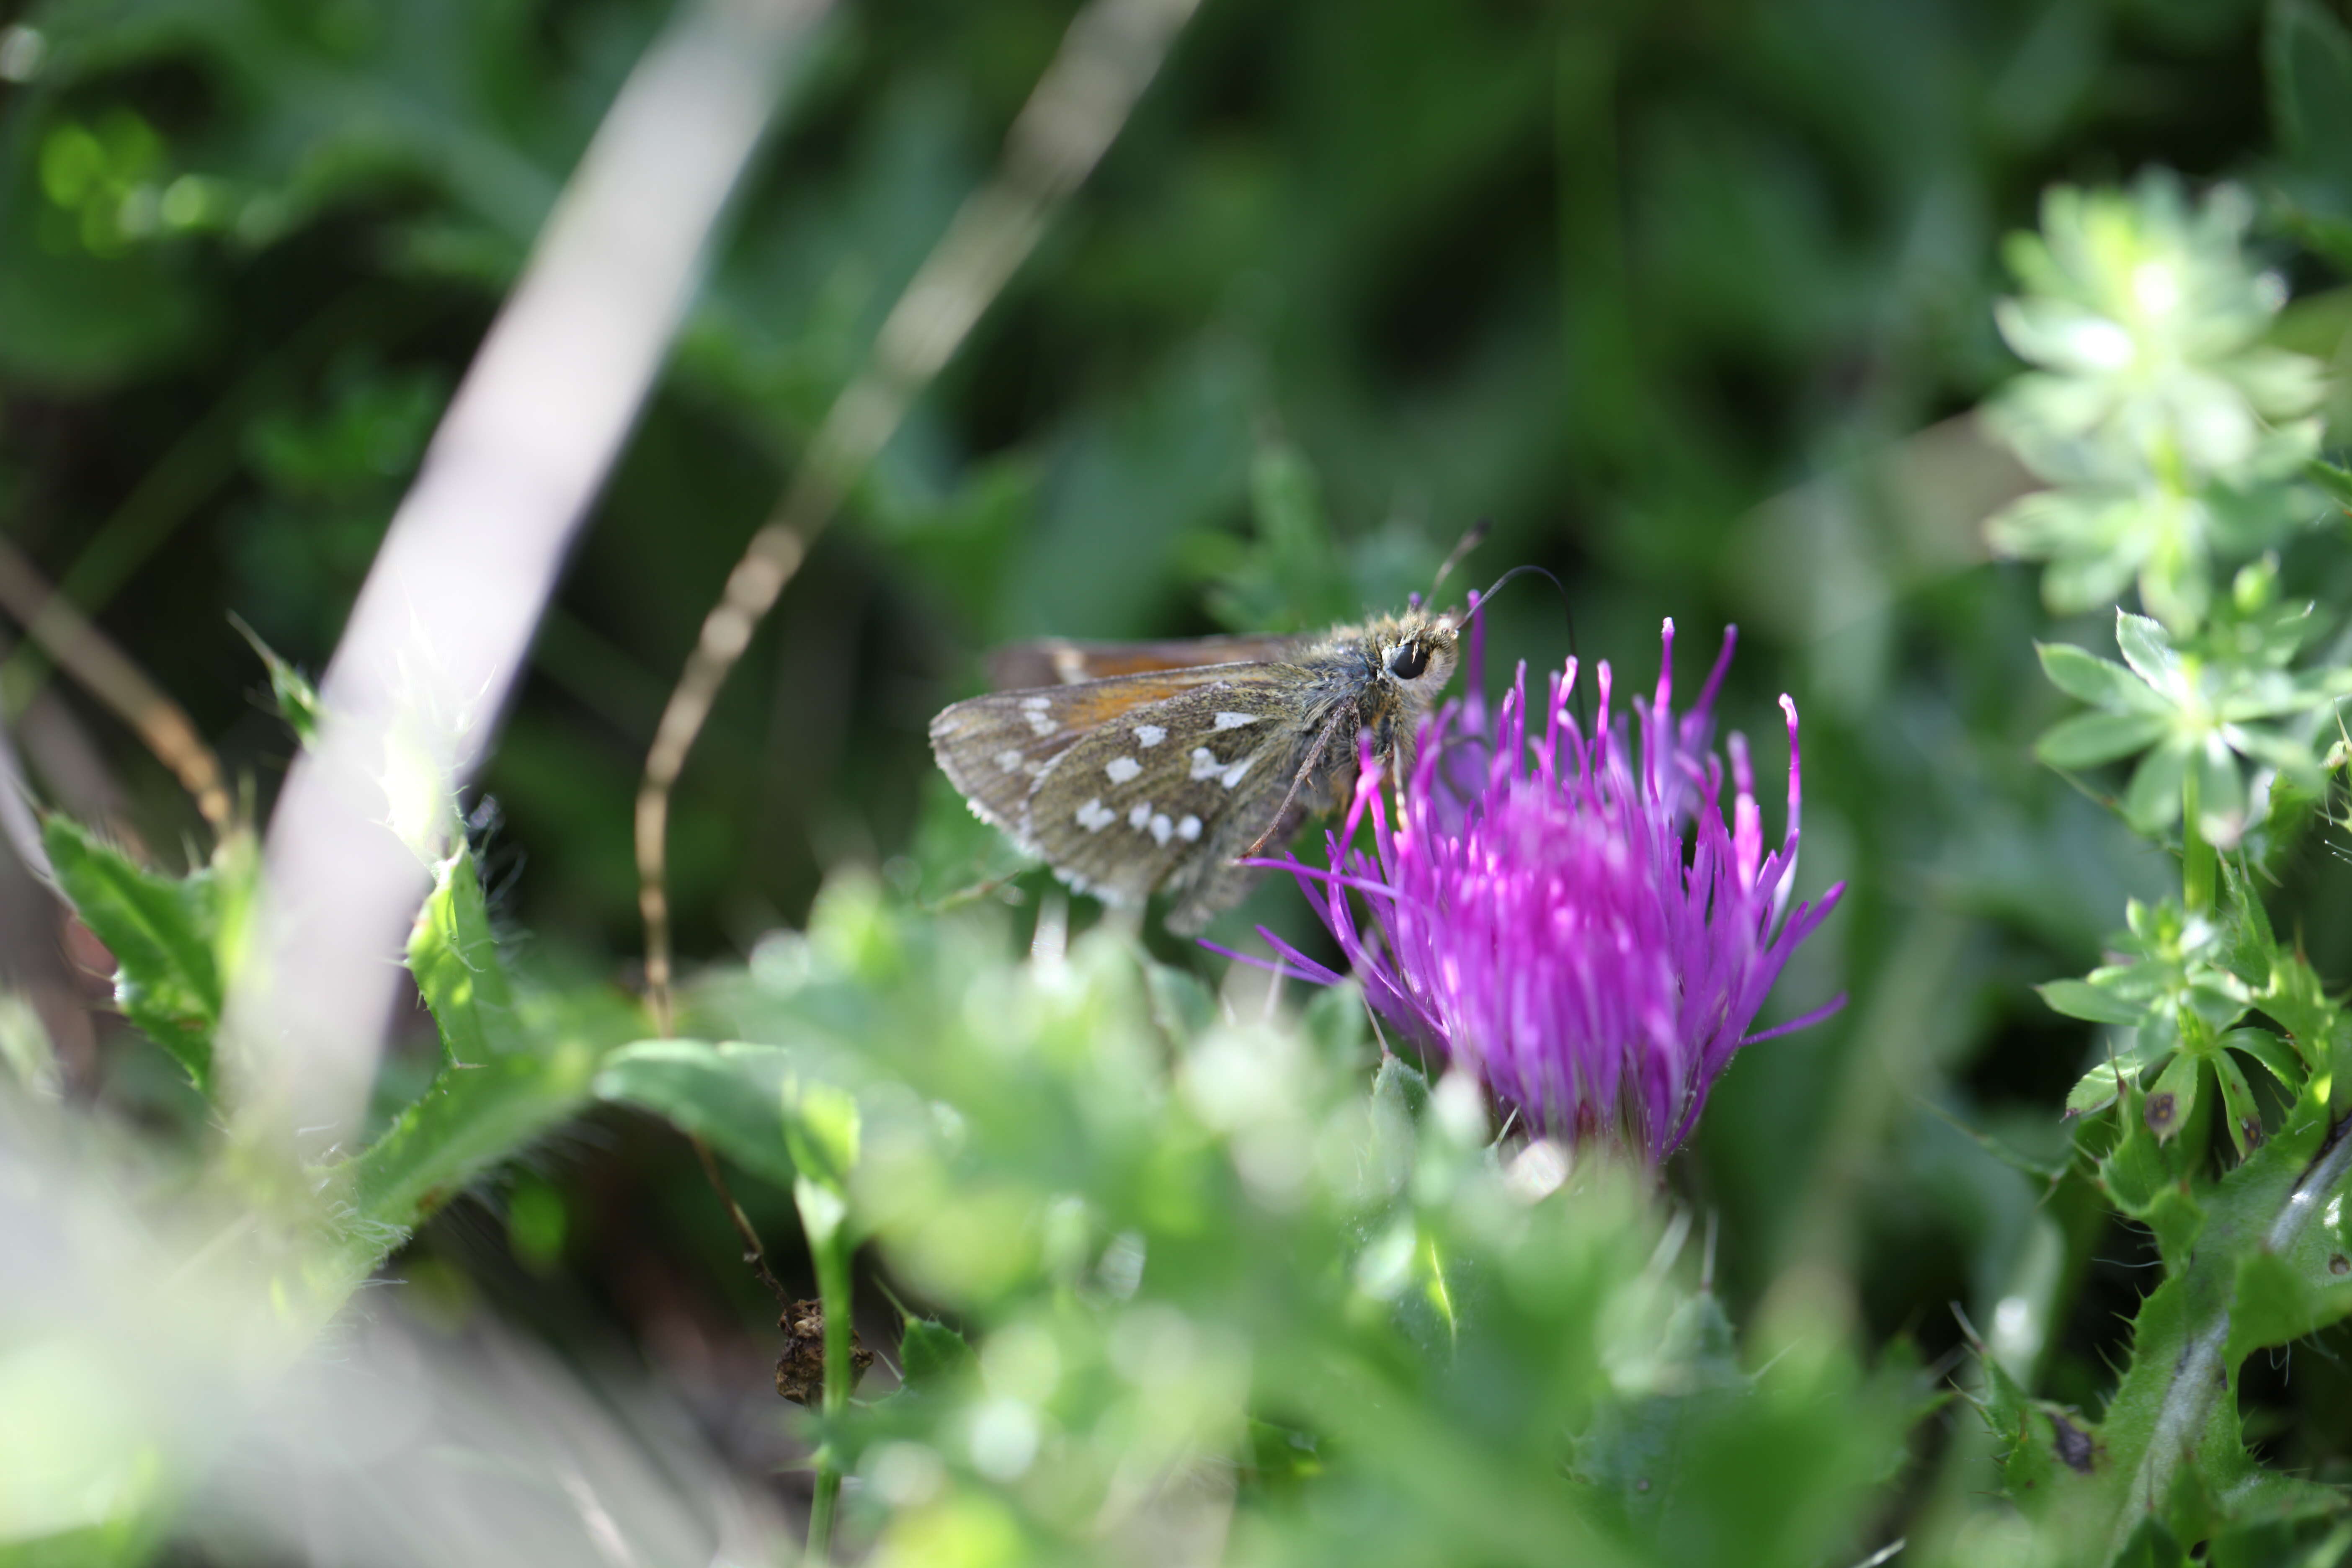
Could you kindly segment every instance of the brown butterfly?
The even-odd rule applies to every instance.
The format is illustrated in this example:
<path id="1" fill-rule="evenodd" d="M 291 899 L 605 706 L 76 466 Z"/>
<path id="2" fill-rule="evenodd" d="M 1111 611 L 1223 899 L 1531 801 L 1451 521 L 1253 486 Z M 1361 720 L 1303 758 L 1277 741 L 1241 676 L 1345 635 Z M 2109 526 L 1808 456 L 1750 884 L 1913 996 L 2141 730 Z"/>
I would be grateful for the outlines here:
<path id="1" fill-rule="evenodd" d="M 1298 637 L 1211 637 L 1168 643 L 1095 644 L 1052 640 L 1003 649 L 991 662 L 999 691 L 952 705 L 934 718 L 929 732 L 938 763 L 977 815 L 1047 863 L 1070 887 L 1116 905 L 1138 905 L 1156 890 L 1170 895 L 1169 930 L 1192 935 L 1244 896 L 1261 872 L 1233 862 L 1286 840 L 1310 813 L 1344 805 L 1354 784 L 1361 742 L 1391 774 L 1409 766 L 1413 732 L 1457 662 L 1460 614 L 1432 614 L 1417 605 L 1404 613 Z"/>

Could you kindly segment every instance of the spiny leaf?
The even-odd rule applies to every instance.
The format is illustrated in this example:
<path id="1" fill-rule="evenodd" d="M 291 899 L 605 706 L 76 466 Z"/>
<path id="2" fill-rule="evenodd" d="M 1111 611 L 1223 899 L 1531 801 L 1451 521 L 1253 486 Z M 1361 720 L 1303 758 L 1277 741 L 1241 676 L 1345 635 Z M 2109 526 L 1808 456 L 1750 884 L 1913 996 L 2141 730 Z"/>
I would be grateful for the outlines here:
<path id="1" fill-rule="evenodd" d="M 512 1053 L 483 1063 L 444 1067 L 424 1095 L 405 1109 L 384 1133 L 349 1165 L 356 1246 L 378 1259 L 407 1232 L 486 1172 L 574 1112 L 586 1100 L 598 1053 L 587 1040 L 572 1039 L 543 1051 Z"/>
<path id="2" fill-rule="evenodd" d="M 2133 1325 L 2132 1357 L 2098 1430 L 2116 1465 L 2106 1493 L 2112 1518 L 2105 1551 L 2115 1552 L 2129 1543 L 2144 1517 L 2173 1509 L 2183 1471 L 2194 1468 L 2207 1495 L 2231 1516 L 2315 1505 L 2309 1485 L 2261 1468 L 2243 1447 L 2234 1396 L 2235 1372 L 2248 1339 L 2308 1320 L 2309 1313 L 2289 1310 L 2278 1321 L 2235 1328 L 2232 1317 L 2249 1266 L 2257 1285 L 2274 1284 L 2267 1264 L 2249 1261 L 2266 1252 L 2284 1252 L 2305 1240 L 2317 1207 L 2341 1181 L 2345 1158 L 2319 1159 L 2328 1131 L 2325 1108 L 2307 1091 L 2271 1139 L 2221 1181 L 2205 1199 L 2192 1252 L 2167 1252 L 2169 1278 L 2145 1300 Z"/>
<path id="3" fill-rule="evenodd" d="M 462 847 L 436 868 L 435 884 L 409 935 L 407 964 L 438 1026 L 445 1065 L 478 1065 L 523 1047 L 511 984 L 491 929 L 471 850 Z"/>
<path id="4" fill-rule="evenodd" d="M 229 620 L 263 662 L 270 681 L 272 697 L 280 715 L 304 747 L 315 744 L 324 712 L 316 687 L 299 669 L 271 648 L 244 619 L 232 614 Z"/>
<path id="5" fill-rule="evenodd" d="M 2249 1255 L 2241 1264 L 2231 1310 L 2228 1355 L 2233 1363 L 2259 1349 L 2284 1344 L 2325 1328 L 2352 1313 L 2352 1255 L 2337 1250 L 2332 1259 L 2347 1263 L 2345 1275 L 2329 1277 L 2326 1284 L 2309 1279 L 2285 1257 L 2264 1250 Z"/>
<path id="6" fill-rule="evenodd" d="M 54 815 L 43 823 L 43 839 L 59 883 L 81 917 L 117 960 L 116 999 L 125 1016 L 182 1065 L 199 1089 L 210 1090 L 214 1039 L 223 1004 L 223 984 L 216 949 L 223 922 L 223 889 L 211 868 L 175 879 L 150 872 L 79 825 Z"/>

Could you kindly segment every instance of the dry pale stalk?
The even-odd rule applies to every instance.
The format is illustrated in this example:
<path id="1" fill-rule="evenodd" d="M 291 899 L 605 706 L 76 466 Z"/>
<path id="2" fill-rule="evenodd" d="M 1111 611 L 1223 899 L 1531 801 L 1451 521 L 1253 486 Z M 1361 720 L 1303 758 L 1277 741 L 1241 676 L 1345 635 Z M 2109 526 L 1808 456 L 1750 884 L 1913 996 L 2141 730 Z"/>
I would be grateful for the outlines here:
<path id="1" fill-rule="evenodd" d="M 667 827 L 672 790 L 727 676 L 849 489 L 1033 248 L 1055 210 L 1091 173 L 1157 70 L 1198 0 L 1095 0 L 1078 14 L 1011 130 L 996 177 L 970 196 L 886 319 L 866 367 L 835 401 L 807 448 L 784 496 L 730 574 L 666 706 L 646 758 L 634 816 L 641 911 L 646 929 L 647 994 L 660 1034 L 671 1032 L 673 962 L 666 873 Z"/>
<path id="2" fill-rule="evenodd" d="M 452 798 L 480 760 L 581 521 L 657 374 L 698 279 L 705 241 L 772 115 L 783 56 L 823 7 L 822 0 L 709 0 L 686 7 L 630 74 L 541 234 L 525 272 L 468 371 L 387 534 L 321 686 L 325 720 L 316 744 L 294 765 L 269 828 L 259 921 L 231 994 L 224 1032 L 225 1072 L 242 1137 L 257 1145 L 294 1145 L 306 1159 L 331 1152 L 357 1122 L 395 994 L 398 954 L 454 815 Z"/>
<path id="3" fill-rule="evenodd" d="M 227 829 L 233 810 L 219 763 L 186 713 L 100 630 L 54 588 L 26 557 L 13 545 L 0 540 L 0 605 L 62 669 L 126 722 L 189 793 L 206 823 L 217 833 Z"/>

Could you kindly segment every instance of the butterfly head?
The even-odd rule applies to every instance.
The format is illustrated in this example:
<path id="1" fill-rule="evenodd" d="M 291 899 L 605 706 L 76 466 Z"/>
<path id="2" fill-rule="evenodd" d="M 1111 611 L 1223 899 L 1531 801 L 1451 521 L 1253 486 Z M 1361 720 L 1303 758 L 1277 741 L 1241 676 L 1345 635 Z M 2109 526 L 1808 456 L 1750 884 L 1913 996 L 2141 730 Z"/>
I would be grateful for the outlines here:
<path id="1" fill-rule="evenodd" d="M 1454 621 L 1444 616 L 1411 615 L 1377 630 L 1380 676 L 1426 706 L 1448 680 L 1457 658 L 1459 636 Z"/>
<path id="2" fill-rule="evenodd" d="M 1365 676 L 1358 696 L 1359 721 L 1372 741 L 1375 752 L 1383 763 L 1391 761 L 1400 742 L 1409 747 L 1412 728 L 1434 707 L 1459 658 L 1459 626 L 1450 616 L 1413 609 L 1400 616 L 1381 617 L 1364 626 L 1355 646 Z"/>

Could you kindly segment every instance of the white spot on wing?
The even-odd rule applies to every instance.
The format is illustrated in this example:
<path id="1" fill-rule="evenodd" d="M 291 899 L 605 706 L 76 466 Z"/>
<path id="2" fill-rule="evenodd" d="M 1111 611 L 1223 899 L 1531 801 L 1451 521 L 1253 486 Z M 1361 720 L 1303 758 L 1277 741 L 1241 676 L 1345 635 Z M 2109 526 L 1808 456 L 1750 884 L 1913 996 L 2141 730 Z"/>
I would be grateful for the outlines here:
<path id="1" fill-rule="evenodd" d="M 1140 763 L 1133 757 L 1120 756 L 1113 759 L 1105 765 L 1105 772 L 1113 784 L 1124 784 L 1139 776 L 1141 771 Z"/>
<path id="2" fill-rule="evenodd" d="M 1191 778 L 1197 781 L 1215 775 L 1223 764 L 1207 747 L 1198 747 L 1190 753 L 1191 770 Z"/>
<path id="3" fill-rule="evenodd" d="M 1255 753 L 1243 758 L 1223 773 L 1220 782 L 1229 790 L 1236 786 L 1250 769 L 1255 759 Z"/>
<path id="4" fill-rule="evenodd" d="M 1023 754 L 1019 751 L 1008 749 L 996 754 L 995 761 L 1001 771 L 1008 773 L 1020 773 L 1024 761 Z"/>
<path id="5" fill-rule="evenodd" d="M 1163 847 L 1169 840 L 1173 828 L 1171 820 L 1166 814 L 1157 814 L 1150 819 L 1150 829 L 1155 840 Z"/>
<path id="6" fill-rule="evenodd" d="M 1137 742 L 1143 748 L 1156 747 L 1165 740 L 1167 732 L 1163 727 L 1148 723 L 1136 726 L 1133 731 Z"/>
<path id="7" fill-rule="evenodd" d="M 1035 699 L 1024 703 L 1027 721 L 1034 733 L 1040 737 L 1051 736 L 1060 728 L 1058 721 L 1045 710 L 1044 699 Z"/>
<path id="8" fill-rule="evenodd" d="M 1031 712 L 1044 712 L 1051 707 L 1051 698 L 1043 694 L 1025 698 L 1021 700 L 1021 707 L 1025 710 Z"/>
<path id="9" fill-rule="evenodd" d="M 1136 805 L 1128 814 L 1128 822 L 1130 826 L 1139 830 L 1145 827 L 1152 815 L 1152 805 L 1148 802 Z"/>
<path id="10" fill-rule="evenodd" d="M 1188 842 L 1196 841 L 1201 836 L 1202 826 L 1199 816 L 1188 814 L 1176 823 L 1174 829 L 1177 836 Z"/>
<path id="11" fill-rule="evenodd" d="M 1116 814 L 1104 807 L 1097 796 L 1091 798 L 1076 810 L 1076 816 L 1077 823 L 1090 832 L 1098 832 L 1116 819 Z"/>
<path id="12" fill-rule="evenodd" d="M 1258 721 L 1259 715 L 1221 710 L 1214 715 L 1214 728 L 1219 731 L 1234 730 Z"/>

